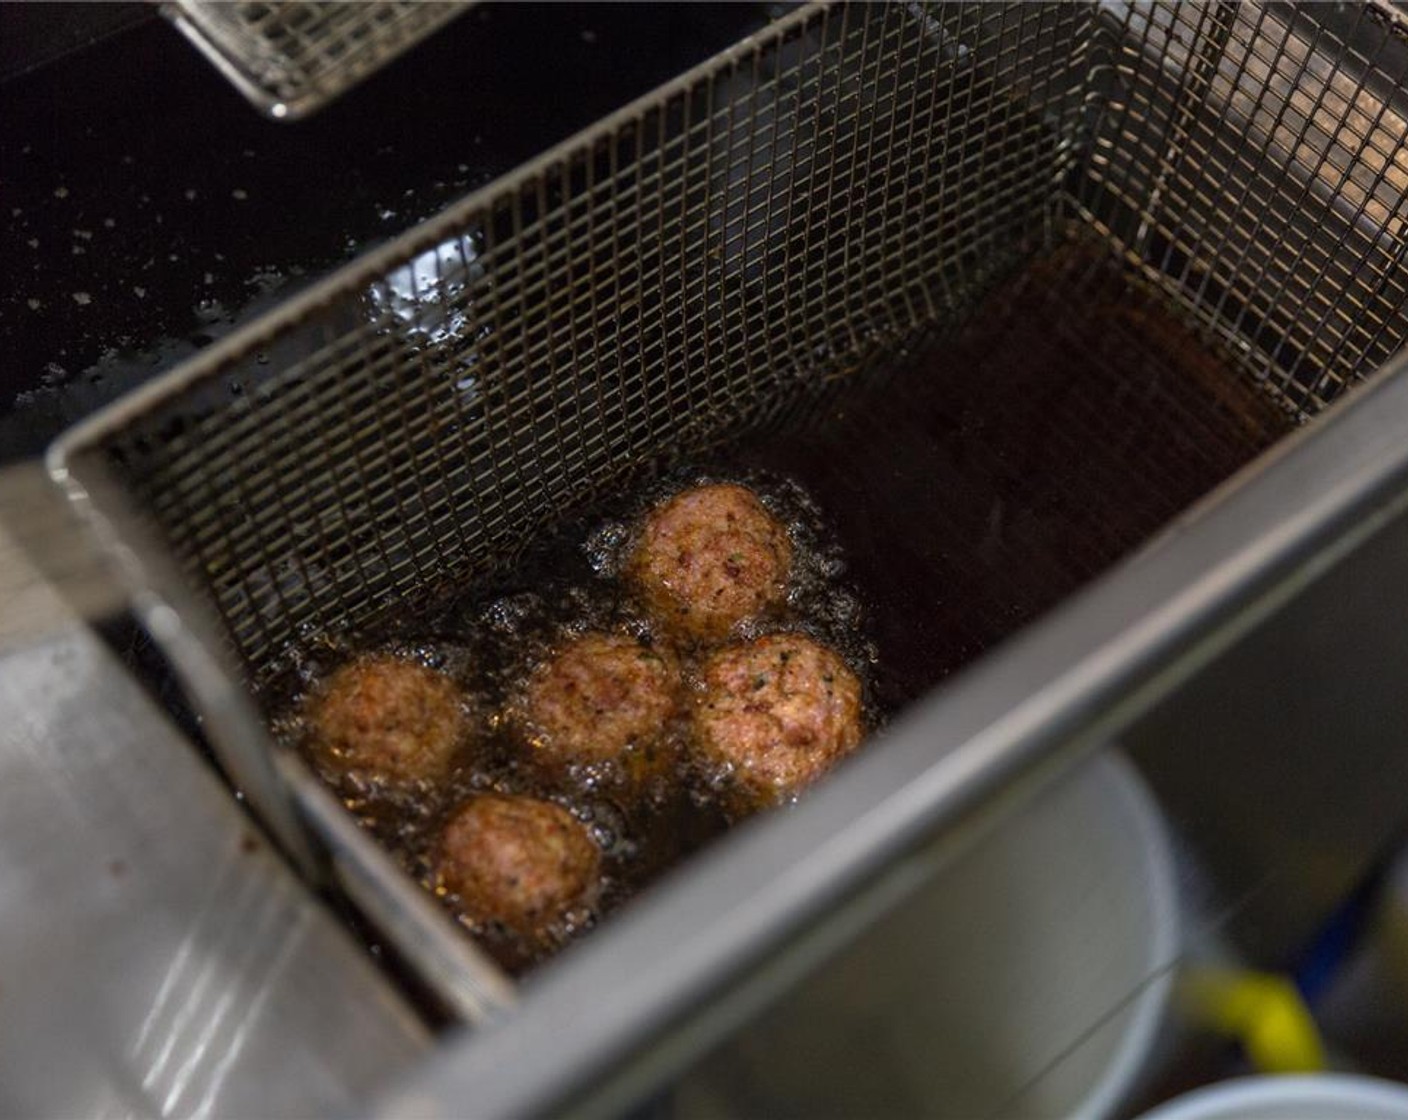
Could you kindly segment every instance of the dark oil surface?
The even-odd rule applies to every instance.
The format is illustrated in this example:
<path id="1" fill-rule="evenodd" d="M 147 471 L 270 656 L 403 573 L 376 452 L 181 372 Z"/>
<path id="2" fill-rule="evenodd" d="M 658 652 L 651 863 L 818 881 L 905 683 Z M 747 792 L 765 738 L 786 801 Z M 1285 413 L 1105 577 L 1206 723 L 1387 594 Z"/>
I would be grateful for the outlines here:
<path id="1" fill-rule="evenodd" d="M 179 363 L 347 261 L 394 236 L 655 86 L 764 26 L 787 5 L 748 3 L 517 3 L 478 5 L 312 118 L 290 123 L 265 119 L 150 5 L 138 5 L 135 24 L 102 41 L 94 40 L 123 21 L 104 17 L 102 4 L 0 4 L 0 355 L 0 462 L 38 454 L 64 428 Z M 54 58 L 62 43 L 83 48 Z"/>
<path id="2" fill-rule="evenodd" d="M 531 672 L 569 635 L 595 629 L 631 634 L 650 646 L 670 644 L 616 580 L 643 511 L 689 484 L 736 480 L 752 487 L 788 529 L 795 555 L 790 600 L 777 615 L 759 620 L 756 630 L 803 629 L 838 649 L 864 680 L 872 728 L 1107 568 L 1291 428 L 1288 417 L 1158 298 L 1099 248 L 1071 242 L 1032 261 L 990 294 L 955 334 L 926 351 L 867 398 L 854 397 L 817 423 L 740 442 L 707 464 L 682 467 L 614 503 L 565 522 L 514 571 L 492 586 L 468 588 L 441 603 L 413 604 L 388 627 L 291 652 L 288 668 L 264 693 L 276 730 L 285 741 L 302 743 L 301 701 L 335 666 L 367 649 L 391 650 L 443 669 L 463 688 L 477 729 L 460 767 L 436 788 L 389 790 L 356 786 L 326 769 L 323 776 L 411 874 L 430 886 L 437 836 L 447 814 L 468 795 L 485 788 L 545 797 L 566 805 L 593 831 L 605 854 L 603 915 L 728 827 L 701 777 L 682 764 L 678 793 L 624 800 L 608 783 L 547 781 L 524 765 L 521 737 L 507 713 Z M 481 941 L 515 972 L 539 958 L 480 930 Z M 676 648 L 687 668 L 701 651 Z M 561 930 L 554 946 L 579 931 Z"/>
<path id="3" fill-rule="evenodd" d="M 824 511 L 849 561 L 849 579 L 860 589 L 877 649 L 876 688 L 880 705 L 893 712 L 1044 612 L 1127 554 L 1294 427 L 1290 418 L 1213 344 L 1185 325 L 1168 301 L 1131 276 L 1102 246 L 1076 241 L 1035 259 L 991 293 L 952 338 L 933 346 L 887 384 L 884 393 L 845 407 L 815 430 L 770 436 L 737 449 L 736 461 L 798 477 Z"/>

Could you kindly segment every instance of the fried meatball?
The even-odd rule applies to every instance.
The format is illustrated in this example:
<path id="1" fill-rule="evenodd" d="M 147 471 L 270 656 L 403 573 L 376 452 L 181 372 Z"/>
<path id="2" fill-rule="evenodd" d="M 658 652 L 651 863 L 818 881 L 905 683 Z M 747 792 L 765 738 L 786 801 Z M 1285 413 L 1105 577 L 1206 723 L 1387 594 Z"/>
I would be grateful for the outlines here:
<path id="1" fill-rule="evenodd" d="M 758 615 L 784 598 L 793 553 L 785 527 L 767 511 L 751 490 L 737 484 L 712 484 L 685 490 L 649 512 L 625 572 L 646 606 L 671 629 L 694 638 L 716 639 L 727 635 L 740 621 Z"/>
<path id="2" fill-rule="evenodd" d="M 339 668 L 309 698 L 307 714 L 313 752 L 338 769 L 392 782 L 441 777 L 448 769 L 468 727 L 463 698 L 454 684 L 444 675 L 421 664 L 384 655 L 370 655 L 355 660 Z"/>
<path id="3" fill-rule="evenodd" d="M 629 637 L 592 632 L 571 641 L 535 671 L 526 687 L 522 708 L 523 723 L 534 762 L 548 771 L 572 770 L 608 783 L 615 777 L 634 789 L 670 768 L 663 731 L 678 709 L 679 677 L 673 658 Z"/>
<path id="4" fill-rule="evenodd" d="M 586 827 L 560 805 L 523 796 L 486 794 L 473 797 L 456 811 L 445 828 L 441 840 L 436 885 L 454 895 L 464 918 L 477 925 L 497 924 L 520 937 L 541 940 L 589 915 L 597 892 L 602 854 Z"/>
<path id="5" fill-rule="evenodd" d="M 701 687 L 693 713 L 693 741 L 703 763 L 723 784 L 731 810 L 744 811 L 784 801 L 812 783 L 859 744 L 863 734 L 861 683 L 837 653 L 805 636 L 789 633 L 768 636 L 715 653 L 702 667 Z"/>

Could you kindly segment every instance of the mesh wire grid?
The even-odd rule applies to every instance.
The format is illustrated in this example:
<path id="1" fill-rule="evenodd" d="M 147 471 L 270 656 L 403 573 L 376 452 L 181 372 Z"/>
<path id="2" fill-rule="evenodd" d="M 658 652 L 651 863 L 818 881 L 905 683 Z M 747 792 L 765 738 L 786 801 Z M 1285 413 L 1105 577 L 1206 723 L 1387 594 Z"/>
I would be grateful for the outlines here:
<path id="1" fill-rule="evenodd" d="M 55 459 L 75 476 L 110 471 L 161 544 L 214 603 L 250 676 L 257 681 L 292 638 L 348 626 L 504 563 L 558 517 L 657 462 L 807 415 L 852 385 L 875 383 L 914 347 L 956 323 L 1011 266 L 1075 222 L 1102 237 L 1240 355 L 1245 374 L 1303 415 L 1379 364 L 1403 340 L 1401 193 L 1393 185 L 1406 157 L 1397 118 L 1375 92 L 1403 76 L 1386 45 L 1366 55 L 1290 13 L 1260 5 L 957 4 L 807 6 L 471 197 L 65 437 Z"/>
<path id="2" fill-rule="evenodd" d="M 165 9 L 177 24 L 249 99 L 272 116 L 290 119 L 310 113 L 346 91 L 442 26 L 469 6 L 470 0 L 356 0 L 172 0 Z"/>
<path id="3" fill-rule="evenodd" d="M 1247 368 L 1301 418 L 1314 414 L 1349 384 L 1384 363 L 1404 342 L 1408 278 L 1402 270 L 1408 178 L 1408 123 L 1394 97 L 1408 75 L 1402 16 L 1388 4 L 1362 6 L 1332 29 L 1309 17 L 1327 13 L 1263 4 L 1127 5 L 1104 41 L 1093 94 L 1102 104 L 1103 120 L 1074 191 L 1080 213 L 1246 359 Z"/>

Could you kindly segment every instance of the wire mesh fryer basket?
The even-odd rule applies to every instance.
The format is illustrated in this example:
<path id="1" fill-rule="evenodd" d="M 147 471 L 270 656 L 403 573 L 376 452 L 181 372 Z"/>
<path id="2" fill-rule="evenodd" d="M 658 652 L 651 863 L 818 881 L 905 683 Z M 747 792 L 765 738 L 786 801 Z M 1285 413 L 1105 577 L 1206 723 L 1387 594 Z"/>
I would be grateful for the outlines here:
<path id="1" fill-rule="evenodd" d="M 405 52 L 468 8 L 473 0 L 284 0 L 278 3 L 267 0 L 170 0 L 163 9 L 176 25 L 243 95 L 262 111 L 277 119 L 294 119 L 314 112 Z"/>
<path id="2" fill-rule="evenodd" d="M 949 319 L 1044 221 L 1045 209 L 1071 158 L 1059 134 L 1015 106 L 1004 83 L 983 83 L 954 98 L 933 77 L 965 73 L 964 40 L 993 55 L 1003 77 L 1044 38 L 1088 36 L 1095 8 L 950 8 L 938 23 L 899 7 L 808 7 L 354 265 L 64 441 L 58 455 L 75 476 L 96 461 L 113 470 L 216 606 L 253 680 L 294 635 L 363 621 L 367 607 L 479 574 L 504 561 L 559 515 L 669 451 L 687 452 L 805 410 L 839 386 L 882 368 L 934 322 Z M 1072 60 L 1056 54 L 1022 76 L 1067 129 L 1082 110 Z"/>
<path id="3" fill-rule="evenodd" d="M 610 117 L 346 269 L 64 437 L 50 457 L 55 472 L 125 540 L 159 550 L 213 609 L 248 681 L 258 684 L 293 640 L 366 624 L 388 605 L 466 583 L 505 563 L 563 514 L 666 460 L 811 414 L 853 386 L 879 384 L 906 354 L 954 323 L 1014 264 L 1078 226 L 1142 272 L 1242 360 L 1240 372 L 1296 415 L 1310 415 L 1376 367 L 1408 337 L 1400 170 L 1408 156 L 1390 92 L 1408 72 L 1391 29 L 1362 12 L 1349 32 L 1327 32 L 1274 5 L 977 4 L 808 6 Z M 145 593 L 165 597 L 169 579 L 138 564 L 130 577 Z"/>

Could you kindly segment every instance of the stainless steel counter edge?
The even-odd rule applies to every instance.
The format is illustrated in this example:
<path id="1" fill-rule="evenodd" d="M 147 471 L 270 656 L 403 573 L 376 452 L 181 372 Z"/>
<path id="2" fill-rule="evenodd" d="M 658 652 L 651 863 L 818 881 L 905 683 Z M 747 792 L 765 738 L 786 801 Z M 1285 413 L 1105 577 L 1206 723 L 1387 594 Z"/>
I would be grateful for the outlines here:
<path id="1" fill-rule="evenodd" d="M 429 1050 L 434 1040 L 406 1000 L 253 829 L 226 790 L 111 652 L 53 600 L 47 637 L 17 641 L 0 619 L 0 802 L 0 901 L 6 918 L 0 930 L 0 1112 L 20 1116 L 212 1116 L 327 1115 L 364 1107 L 368 1093 Z M 24 561 L 0 546 L 0 571 L 10 575 Z"/>
<path id="2" fill-rule="evenodd" d="M 570 950 L 526 985 L 518 1013 L 475 1036 L 450 1037 L 429 1063 L 382 1103 L 380 1116 L 460 1116 L 469 1100 L 479 1120 L 563 1111 L 591 1115 L 622 1105 L 599 1094 L 612 1067 L 639 1046 L 659 1045 L 678 1013 L 713 994 L 842 898 L 871 882 L 885 862 L 1019 774 L 1108 739 L 1408 506 L 1408 364 L 1401 355 L 1353 397 L 1252 465 L 1147 548 L 1003 647 L 948 682 L 796 809 L 742 828 L 612 920 L 610 931 Z"/>

